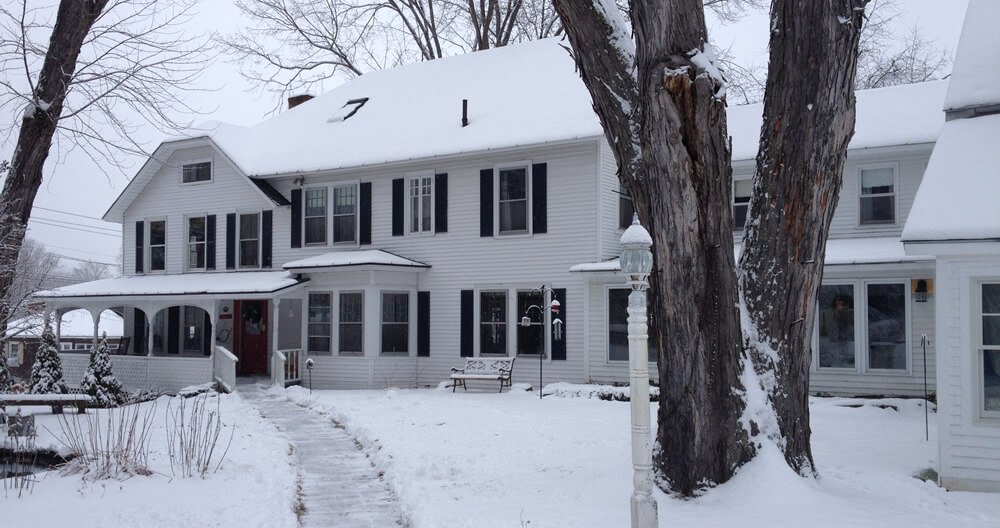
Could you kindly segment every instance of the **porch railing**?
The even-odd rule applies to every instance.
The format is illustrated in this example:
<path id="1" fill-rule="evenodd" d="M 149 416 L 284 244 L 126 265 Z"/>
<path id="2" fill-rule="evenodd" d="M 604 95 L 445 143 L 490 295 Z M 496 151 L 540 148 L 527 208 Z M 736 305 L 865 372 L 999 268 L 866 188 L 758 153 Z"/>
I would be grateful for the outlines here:
<path id="1" fill-rule="evenodd" d="M 217 345 L 213 357 L 213 378 L 228 392 L 232 392 L 236 385 L 236 364 L 239 360 L 234 354 L 224 347 Z"/>
<path id="2" fill-rule="evenodd" d="M 273 384 L 281 387 L 296 383 L 301 382 L 301 359 L 302 353 L 301 349 L 287 349 L 285 350 L 278 350 L 273 354 L 271 368 Z"/>

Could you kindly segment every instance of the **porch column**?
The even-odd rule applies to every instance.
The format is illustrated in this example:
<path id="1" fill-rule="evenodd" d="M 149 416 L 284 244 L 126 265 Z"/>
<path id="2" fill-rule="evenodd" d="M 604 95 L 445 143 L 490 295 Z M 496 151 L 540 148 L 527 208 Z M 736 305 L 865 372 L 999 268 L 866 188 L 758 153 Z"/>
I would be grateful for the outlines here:
<path id="1" fill-rule="evenodd" d="M 154 320 L 159 310 L 149 306 L 142 308 L 142 309 L 146 315 L 146 334 L 147 356 L 152 358 L 154 349 L 153 328 Z"/>
<path id="2" fill-rule="evenodd" d="M 280 298 L 274 298 L 272 301 L 272 312 L 268 318 L 270 327 L 272 342 L 271 354 L 267 357 L 271 358 L 278 349 L 279 335 L 278 327 L 279 329 L 280 309 Z"/>
<path id="3" fill-rule="evenodd" d="M 211 305 L 208 310 L 210 318 L 210 327 L 211 337 L 210 341 L 211 345 L 210 356 L 214 357 L 217 345 L 217 324 L 218 304 L 218 300 L 216 299 L 211 302 Z"/>
<path id="4" fill-rule="evenodd" d="M 91 313 L 93 320 L 93 349 L 97 348 L 99 341 L 99 325 L 101 314 L 104 311 L 98 308 L 99 309 L 93 309 L 87 310 Z"/>
<path id="5" fill-rule="evenodd" d="M 56 341 L 59 342 L 61 341 L 61 326 L 62 310 L 56 307 L 55 312 L 55 333 Z"/>

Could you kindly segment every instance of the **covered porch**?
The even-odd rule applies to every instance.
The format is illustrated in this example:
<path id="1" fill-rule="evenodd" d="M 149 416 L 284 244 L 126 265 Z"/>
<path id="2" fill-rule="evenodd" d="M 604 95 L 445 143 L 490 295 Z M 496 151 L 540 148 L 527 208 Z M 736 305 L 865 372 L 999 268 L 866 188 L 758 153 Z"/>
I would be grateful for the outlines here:
<path id="1" fill-rule="evenodd" d="M 104 310 L 112 309 L 124 318 L 124 339 L 113 360 L 114 371 L 127 389 L 175 392 L 186 386 L 217 382 L 226 390 L 234 390 L 237 376 L 267 376 L 278 385 L 298 382 L 302 355 L 302 316 L 304 279 L 299 275 L 276 271 L 132 276 L 95 281 L 37 293 L 57 323 L 65 312 L 82 309 L 90 314 L 94 322 L 94 344 L 99 339 L 98 329 Z M 66 380 L 72 386 L 79 383 L 90 359 L 87 353 L 61 352 Z"/>

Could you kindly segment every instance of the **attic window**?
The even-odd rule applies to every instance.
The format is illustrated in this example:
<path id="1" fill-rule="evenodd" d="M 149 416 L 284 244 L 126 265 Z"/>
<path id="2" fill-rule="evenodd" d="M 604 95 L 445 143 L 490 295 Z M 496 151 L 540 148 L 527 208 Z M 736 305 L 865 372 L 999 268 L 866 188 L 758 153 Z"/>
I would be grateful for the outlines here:
<path id="1" fill-rule="evenodd" d="M 369 98 L 365 97 L 366 98 L 361 98 L 349 100 L 328 119 L 328 122 L 332 123 L 344 121 L 353 116 L 362 107 L 368 102 Z"/>

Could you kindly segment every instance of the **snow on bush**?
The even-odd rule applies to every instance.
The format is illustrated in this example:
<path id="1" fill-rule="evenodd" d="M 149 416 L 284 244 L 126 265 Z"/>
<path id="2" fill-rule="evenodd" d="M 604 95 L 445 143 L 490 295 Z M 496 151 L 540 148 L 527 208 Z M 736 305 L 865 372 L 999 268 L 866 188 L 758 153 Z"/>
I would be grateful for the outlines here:
<path id="1" fill-rule="evenodd" d="M 13 384 L 13 379 L 8 369 L 6 353 L 1 345 L 0 348 L 0 393 L 4 393 L 9 391 Z"/>
<path id="2" fill-rule="evenodd" d="M 151 405 L 132 405 L 120 407 L 103 412 L 58 416 L 59 433 L 57 438 L 69 453 L 71 460 L 60 469 L 63 475 L 81 475 L 84 480 L 124 479 L 138 475 L 147 476 L 153 474 L 148 468 L 149 448 L 156 412 L 156 402 Z"/>
<path id="3" fill-rule="evenodd" d="M 630 387 L 624 386 L 580 384 L 562 383 L 553 383 L 545 386 L 542 393 L 547 396 L 555 396 L 565 398 L 599 399 L 609 401 L 630 401 Z M 649 387 L 650 401 L 657 401 L 659 394 L 659 387 Z"/>
<path id="4" fill-rule="evenodd" d="M 31 374 L 31 385 L 30 392 L 34 394 L 67 393 L 68 391 L 63 379 L 61 360 L 58 354 L 58 346 L 50 323 L 46 321 L 40 344 L 36 355 Z"/>
<path id="5" fill-rule="evenodd" d="M 104 333 L 98 346 L 91 351 L 89 365 L 81 383 L 82 390 L 94 398 L 94 402 L 100 407 L 111 407 L 116 406 L 124 402 L 127 396 L 112 370 L 112 366 L 106 333 Z"/>

